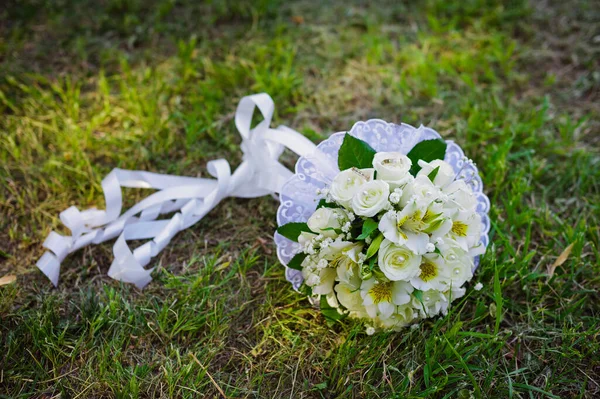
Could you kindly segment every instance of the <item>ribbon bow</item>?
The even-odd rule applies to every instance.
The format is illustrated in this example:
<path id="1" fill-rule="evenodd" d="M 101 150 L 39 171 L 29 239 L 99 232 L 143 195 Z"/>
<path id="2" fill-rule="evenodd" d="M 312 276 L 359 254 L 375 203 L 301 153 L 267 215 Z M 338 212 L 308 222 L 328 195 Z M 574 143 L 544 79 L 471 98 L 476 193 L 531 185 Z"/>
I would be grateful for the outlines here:
<path id="1" fill-rule="evenodd" d="M 108 272 L 110 278 L 134 284 L 139 288 L 145 287 L 152 279 L 151 274 L 154 268 L 145 268 L 153 257 L 163 250 L 177 233 L 197 223 L 223 199 L 229 197 L 251 198 L 277 193 L 293 173 L 279 162 L 278 158 L 286 147 L 300 156 L 308 155 L 316 149 L 315 145 L 298 132 L 282 125 L 272 130 L 270 125 L 274 110 L 274 102 L 268 94 L 261 93 L 242 98 L 236 110 L 235 124 L 242 138 L 243 161 L 233 173 L 227 160 L 219 159 L 208 162 L 208 173 L 216 179 L 186 177 L 115 168 L 101 181 L 107 210 L 90 209 L 82 211 L 73 206 L 60 213 L 60 220 L 71 232 L 71 236 L 64 236 L 52 231 L 42 245 L 49 250 L 37 261 L 37 266 L 57 287 L 60 271 L 60 265 L 67 255 L 89 244 L 96 244 L 118 237 L 113 247 L 114 259 Z M 122 198 L 121 187 L 160 189 L 122 214 Z M 264 118 L 254 129 L 251 129 L 252 115 L 257 107 Z M 126 241 L 148 239 L 150 240 L 132 251 Z M 159 215 L 176 212 L 170 219 L 157 219 Z"/>

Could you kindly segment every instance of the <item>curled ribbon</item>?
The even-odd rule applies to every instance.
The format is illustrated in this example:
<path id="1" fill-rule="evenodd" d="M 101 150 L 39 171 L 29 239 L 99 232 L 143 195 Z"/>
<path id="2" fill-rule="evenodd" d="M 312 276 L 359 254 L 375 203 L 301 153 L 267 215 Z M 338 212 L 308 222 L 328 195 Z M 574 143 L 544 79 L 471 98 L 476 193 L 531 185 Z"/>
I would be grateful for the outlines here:
<path id="1" fill-rule="evenodd" d="M 49 250 L 37 261 L 37 266 L 57 287 L 60 271 L 60 265 L 67 255 L 89 244 L 96 244 L 118 237 L 113 247 L 114 259 L 108 272 L 109 277 L 144 288 L 152 279 L 151 274 L 154 268 L 145 268 L 153 257 L 163 250 L 177 233 L 197 223 L 223 199 L 229 197 L 251 198 L 277 193 L 293 173 L 278 161 L 285 146 L 301 157 L 315 151 L 315 145 L 300 133 L 284 126 L 271 129 L 270 125 L 274 110 L 274 102 L 268 94 L 261 93 L 243 97 L 238 105 L 235 116 L 235 124 L 242 138 L 243 161 L 232 175 L 229 163 L 224 158 L 208 162 L 208 173 L 216 179 L 185 177 L 114 168 L 102 181 L 106 210 L 90 209 L 82 211 L 73 206 L 60 213 L 60 220 L 71 232 L 72 236 L 64 236 L 52 231 L 42 245 Z M 122 214 L 122 187 L 160 189 Z M 264 118 L 255 128 L 251 129 L 252 115 L 257 107 Z M 132 251 L 126 241 L 151 239 Z M 159 215 L 176 212 L 170 219 L 157 220 Z"/>

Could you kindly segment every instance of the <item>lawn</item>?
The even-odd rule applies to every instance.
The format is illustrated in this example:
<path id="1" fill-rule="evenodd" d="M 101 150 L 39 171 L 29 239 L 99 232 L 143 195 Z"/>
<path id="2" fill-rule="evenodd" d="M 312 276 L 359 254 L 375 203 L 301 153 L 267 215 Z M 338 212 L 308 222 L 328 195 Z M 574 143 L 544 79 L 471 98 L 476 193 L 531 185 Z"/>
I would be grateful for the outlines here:
<path id="1" fill-rule="evenodd" d="M 0 287 L 0 397 L 22 398 L 149 397 L 308 398 L 600 398 L 600 5 L 592 0 L 562 1 L 489 0 L 401 2 L 330 1 L 58 0 L 9 0 L 0 10 L 0 276 L 17 275 L 16 281 Z M 100 181 L 113 167 L 206 177 L 206 162 L 224 156 L 234 167 L 241 161 L 240 140 L 232 119 L 238 100 L 246 94 L 267 91 L 276 101 L 275 123 L 289 125 L 316 142 L 368 118 L 427 125 L 460 144 L 479 167 L 492 207 L 491 244 L 465 296 L 445 315 L 397 333 L 366 334 L 363 322 L 348 320 L 331 324 L 286 282 L 272 240 L 278 203 L 275 198 L 227 199 L 197 225 L 179 234 L 151 265 L 158 265 L 153 282 L 142 291 L 106 277 L 112 258 L 112 242 L 79 250 L 63 262 L 60 284 L 56 289 L 35 266 L 44 238 L 52 228 L 64 233 L 57 214 L 71 205 L 104 207 Z M 129 189 L 125 201 L 131 205 L 147 193 Z M 285 154 L 286 164 L 294 166 L 294 156 Z"/>

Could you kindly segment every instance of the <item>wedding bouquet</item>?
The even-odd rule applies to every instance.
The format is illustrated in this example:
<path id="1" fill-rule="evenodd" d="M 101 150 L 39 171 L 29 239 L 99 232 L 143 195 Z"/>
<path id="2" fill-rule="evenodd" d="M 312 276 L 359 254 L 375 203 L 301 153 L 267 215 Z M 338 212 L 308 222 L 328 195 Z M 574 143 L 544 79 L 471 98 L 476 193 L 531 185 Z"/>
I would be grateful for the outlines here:
<path id="1" fill-rule="evenodd" d="M 451 303 L 465 294 L 464 286 L 473 276 L 476 257 L 484 253 L 486 242 L 481 241 L 484 226 L 478 209 L 478 200 L 471 186 L 458 177 L 453 167 L 444 160 L 447 144 L 439 138 L 419 141 L 406 155 L 400 152 L 376 152 L 368 143 L 345 133 L 337 155 L 338 172 L 328 184 L 315 190 L 316 209 L 305 222 L 283 223 L 277 230 L 278 234 L 298 244 L 296 253 L 287 263 L 288 268 L 300 271 L 304 283 L 299 289 L 318 301 L 327 318 L 338 319 L 346 315 L 367 320 L 369 333 L 377 329 L 398 329 L 418 320 L 446 313 Z"/>
<path id="2" fill-rule="evenodd" d="M 235 116 L 235 123 L 242 140 L 243 161 L 233 172 L 226 158 L 208 162 L 208 171 L 213 178 L 176 176 L 133 170 L 114 169 L 102 180 L 106 209 L 81 210 L 73 206 L 60 213 L 60 219 L 72 234 L 66 236 L 52 231 L 42 245 L 48 249 L 36 264 L 55 286 L 59 281 L 61 263 L 70 254 L 86 246 L 117 238 L 113 248 L 114 259 L 108 271 L 109 277 L 144 288 L 152 279 L 153 267 L 147 267 L 176 234 L 200 221 L 226 197 L 250 198 L 278 193 L 281 202 L 277 215 L 278 228 L 275 238 L 279 260 L 286 266 L 286 276 L 296 290 L 303 290 L 319 302 L 322 311 L 330 320 L 348 316 L 369 319 L 369 333 L 376 328 L 397 329 L 414 321 L 446 312 L 451 302 L 462 296 L 488 240 L 490 205 L 476 167 L 455 143 L 442 140 L 438 133 L 426 127 L 415 128 L 405 124 L 398 125 L 375 119 L 356 123 L 349 133 L 336 133 L 316 146 L 300 133 L 284 126 L 270 127 L 275 105 L 269 95 L 262 93 L 241 98 Z M 124 212 L 121 188 L 127 187 L 158 190 Z M 293 173 L 278 160 L 286 147 L 300 157 Z M 253 114 L 257 108 L 264 119 L 252 129 Z M 130 248 L 130 242 L 141 242 L 136 248 Z"/>

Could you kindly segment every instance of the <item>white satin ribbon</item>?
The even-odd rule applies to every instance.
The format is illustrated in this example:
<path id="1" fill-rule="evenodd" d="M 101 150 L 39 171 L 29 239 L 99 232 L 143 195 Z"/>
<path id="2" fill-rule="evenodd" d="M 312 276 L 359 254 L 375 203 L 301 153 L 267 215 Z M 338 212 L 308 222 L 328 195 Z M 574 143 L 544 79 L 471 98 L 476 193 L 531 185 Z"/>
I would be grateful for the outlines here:
<path id="1" fill-rule="evenodd" d="M 145 268 L 152 258 L 165 248 L 175 234 L 197 223 L 223 199 L 227 197 L 253 198 L 279 192 L 283 184 L 294 174 L 277 160 L 286 146 L 301 157 L 315 151 L 316 146 L 301 134 L 283 125 L 271 130 L 270 125 L 275 105 L 269 94 L 261 93 L 242 98 L 236 110 L 235 123 L 242 138 L 243 161 L 232 175 L 229 163 L 224 158 L 208 162 L 208 173 L 216 179 L 184 177 L 131 170 L 113 169 L 102 182 L 107 210 L 90 209 L 83 211 L 71 206 L 60 214 L 60 219 L 71 232 L 72 236 L 63 236 L 55 232 L 49 234 L 43 245 L 48 251 L 37 261 L 37 266 L 54 284 L 58 284 L 61 263 L 67 255 L 89 244 L 96 244 L 118 237 L 113 247 L 114 260 L 107 274 L 114 279 L 134 284 L 141 289 L 150 282 L 153 268 Z M 121 187 L 148 188 L 160 190 L 141 201 L 122 214 L 122 200 Z M 251 129 L 252 116 L 257 107 L 264 118 L 255 128 Z M 126 241 L 151 239 L 132 251 Z M 157 220 L 160 214 L 176 212 L 170 219 Z"/>

